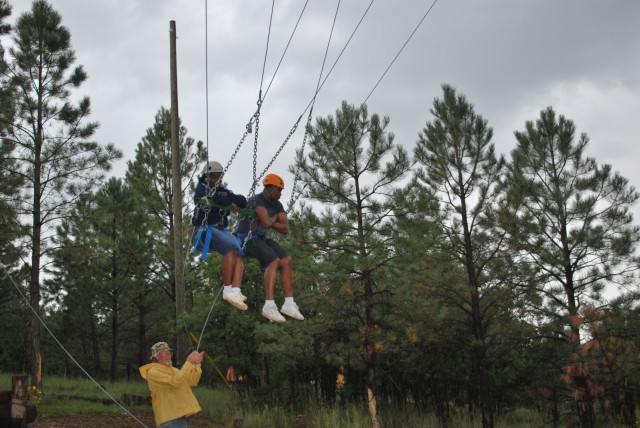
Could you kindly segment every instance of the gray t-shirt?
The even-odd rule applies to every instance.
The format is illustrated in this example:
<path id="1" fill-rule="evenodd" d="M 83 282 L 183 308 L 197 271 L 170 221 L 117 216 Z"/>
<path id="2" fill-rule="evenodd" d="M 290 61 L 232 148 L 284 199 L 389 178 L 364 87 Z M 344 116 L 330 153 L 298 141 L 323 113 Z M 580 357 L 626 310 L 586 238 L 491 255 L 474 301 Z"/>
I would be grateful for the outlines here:
<path id="1" fill-rule="evenodd" d="M 269 202 L 264 199 L 262 193 L 260 193 L 251 198 L 247 202 L 247 208 L 254 209 L 258 206 L 262 206 L 266 209 L 269 217 L 273 217 L 281 212 L 285 212 L 283 205 L 280 201 Z M 239 223 L 237 231 L 238 233 L 247 234 L 251 225 L 251 219 L 247 218 L 243 218 Z M 256 223 L 255 230 L 251 233 L 254 235 L 266 235 L 268 230 L 256 219 L 255 225 Z"/>

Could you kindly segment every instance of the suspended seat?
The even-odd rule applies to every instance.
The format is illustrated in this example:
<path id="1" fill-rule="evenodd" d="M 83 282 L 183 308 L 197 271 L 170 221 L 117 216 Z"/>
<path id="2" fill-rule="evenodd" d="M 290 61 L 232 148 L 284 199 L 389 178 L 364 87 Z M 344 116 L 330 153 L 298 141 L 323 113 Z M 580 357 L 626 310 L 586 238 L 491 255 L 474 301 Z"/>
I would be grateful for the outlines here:
<path id="1" fill-rule="evenodd" d="M 192 252 L 201 251 L 201 260 L 205 261 L 209 252 L 213 233 L 213 229 L 227 231 L 227 228 L 221 223 L 213 225 L 204 224 L 200 226 L 194 244 L 192 248 Z M 215 203 L 207 197 L 202 197 L 199 202 L 201 206 L 205 206 L 209 209 L 216 209 L 223 211 L 236 212 L 231 205 L 223 206 Z M 255 210 L 245 208 L 241 208 L 238 212 L 242 217 L 255 218 L 256 214 Z M 241 238 L 235 236 L 243 249 L 243 247 Z M 204 234 L 204 242 L 202 240 Z"/>

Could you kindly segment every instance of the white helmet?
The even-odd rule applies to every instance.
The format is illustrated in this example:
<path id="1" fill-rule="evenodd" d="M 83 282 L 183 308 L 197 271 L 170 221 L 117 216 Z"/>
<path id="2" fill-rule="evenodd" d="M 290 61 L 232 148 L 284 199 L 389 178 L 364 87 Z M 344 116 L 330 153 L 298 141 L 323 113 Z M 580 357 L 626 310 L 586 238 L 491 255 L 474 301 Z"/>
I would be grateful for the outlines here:
<path id="1" fill-rule="evenodd" d="M 210 161 L 203 169 L 201 175 L 209 175 L 207 174 L 214 172 L 221 173 L 225 172 L 223 167 L 219 162 L 215 161 Z"/>

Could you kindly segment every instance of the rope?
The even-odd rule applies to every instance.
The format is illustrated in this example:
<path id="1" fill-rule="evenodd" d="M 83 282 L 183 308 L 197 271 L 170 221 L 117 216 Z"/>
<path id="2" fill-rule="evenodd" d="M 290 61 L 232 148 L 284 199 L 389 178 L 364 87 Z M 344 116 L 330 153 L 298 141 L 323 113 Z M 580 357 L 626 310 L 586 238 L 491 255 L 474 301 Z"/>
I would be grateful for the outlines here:
<path id="1" fill-rule="evenodd" d="M 203 326 L 198 340 L 197 341 L 197 349 L 195 350 L 199 351 L 202 340 L 203 335 L 210 318 L 213 308 L 216 304 L 222 291 L 222 287 L 220 290 L 214 298 L 209 310 Z"/>
<path id="2" fill-rule="evenodd" d="M 365 99 L 360 105 L 361 107 L 364 106 L 374 92 L 402 52 L 409 42 L 413 37 L 426 18 L 434 7 L 438 0 L 434 0 L 430 6 L 414 28 L 407 39 L 403 44 L 390 63 L 380 77 Z M 351 125 L 357 118 L 360 115 L 358 114 L 345 126 L 336 140 L 337 143 L 340 140 L 344 134 Z"/>
<path id="3" fill-rule="evenodd" d="M 264 75 L 265 71 L 269 45 L 271 31 L 273 15 L 275 4 L 275 0 L 272 0 L 272 5 L 271 9 L 269 25 L 268 30 L 267 40 L 264 58 L 263 63 L 263 67 L 261 76 L 260 89 L 260 94 L 262 91 L 262 87 L 264 79 Z"/>
<path id="4" fill-rule="evenodd" d="M 204 0 L 205 6 L 205 109 L 206 139 L 206 144 L 207 166 L 209 161 L 209 97 L 208 74 L 208 7 L 207 5 L 208 1 Z"/>
<path id="5" fill-rule="evenodd" d="M 263 64 L 263 69 L 259 97 L 257 104 L 258 106 L 256 111 L 250 118 L 245 126 L 245 130 L 238 144 L 235 148 L 224 170 L 226 172 L 237 155 L 246 138 L 249 133 L 252 133 L 252 128 L 255 121 L 257 127 L 258 126 L 261 107 L 274 80 L 279 68 L 283 61 L 292 39 L 297 29 L 308 3 L 308 0 L 307 0 L 298 18 L 297 22 L 276 68 L 268 86 L 263 96 L 262 89 L 266 60 L 266 52 L 265 55 L 265 61 Z M 254 173 L 254 183 L 260 179 L 255 176 L 255 171 Z M 254 159 L 258 158 L 257 157 L 257 149 L 254 153 Z M 274 2 L 272 5 L 271 17 L 273 14 Z M 256 169 L 255 162 L 257 161 L 254 160 L 254 171 Z M 269 31 L 268 39 L 270 38 L 270 28 Z M 271 22 L 269 28 L 271 27 Z"/>
<path id="6" fill-rule="evenodd" d="M 309 110 L 315 101 L 316 97 L 343 54 L 356 32 L 360 26 L 375 0 L 371 0 L 371 1 L 342 49 L 340 53 L 334 62 L 331 68 L 320 85 L 318 87 L 313 97 L 296 121 L 283 142 L 276 152 L 276 153 L 269 163 L 258 177 L 254 181 L 252 185 L 249 197 L 253 196 L 255 188 L 262 177 L 263 177 L 274 162 L 277 157 L 286 145 L 293 134 L 296 131 L 300 121 L 305 113 Z"/>
<path id="7" fill-rule="evenodd" d="M 306 1 L 296 23 L 281 57 L 268 86 L 265 92 L 264 96 L 265 98 L 273 82 L 281 64 L 282 63 L 291 42 L 300 22 L 305 11 L 309 0 Z"/>
<path id="8" fill-rule="evenodd" d="M 361 104 L 362 107 L 367 102 L 373 93 L 378 87 L 380 83 L 408 44 L 431 11 L 437 2 L 439 0 L 434 0 L 430 6 L 416 25 L 408 37 L 378 80 L 365 99 Z M 369 10 L 375 0 L 372 0 L 362 16 L 348 40 L 314 95 L 303 112 L 303 115 L 308 109 L 312 108 L 318 93 L 322 88 L 344 52 L 347 46 L 353 37 Z M 349 127 L 357 117 L 355 117 L 344 127 L 336 141 L 339 141 Z M 289 137 L 288 136 L 276 153 L 279 153 L 287 142 Z M 293 130 L 298 127 L 299 118 L 292 129 Z M 273 159 L 269 166 L 272 164 L 275 159 Z M 294 199 L 292 203 L 296 203 Z"/>
<path id="9" fill-rule="evenodd" d="M 312 118 L 313 109 L 320 85 L 324 68 L 333 34 L 341 2 L 341 0 L 338 0 L 331 29 L 320 72 L 318 78 L 312 104 L 309 111 L 302 144 L 300 151 L 300 156 L 303 157 L 305 147 Z M 297 199 L 295 196 L 297 184 L 299 177 L 299 169 L 296 169 L 292 189 L 291 198 L 287 210 L 287 214 L 289 213 Z"/>
<path id="10" fill-rule="evenodd" d="M 254 172 L 254 180 L 249 194 L 248 199 L 255 195 L 255 188 L 284 148 L 295 131 L 296 131 L 300 121 L 305 113 L 309 110 L 309 118 L 311 114 L 317 96 L 345 51 L 369 11 L 375 0 L 371 0 L 357 24 L 327 74 L 319 85 L 317 85 L 316 90 L 312 98 L 294 124 L 285 139 L 261 174 L 256 177 Z M 306 7 L 308 0 L 307 0 L 299 17 L 296 25 L 270 83 L 267 88 L 264 95 L 258 102 L 258 110 L 254 114 L 247 124 L 247 128 L 227 165 L 224 170 L 225 173 L 237 154 L 244 140 L 249 132 L 251 132 L 250 127 L 254 120 L 259 121 L 259 117 L 261 105 L 265 98 L 292 39 Z M 401 47 L 369 93 L 361 105 L 364 105 L 372 95 L 395 62 L 436 4 L 438 0 L 434 0 Z M 351 121 L 342 131 L 338 139 L 339 140 L 351 124 Z M 244 249 L 248 238 L 242 244 L 242 249 Z M 290 201 L 290 208 L 295 202 L 292 195 L 293 204 Z M 205 326 L 211 313 L 210 309 Z M 339 2 L 336 12 L 336 17 L 340 4 Z M 328 45 L 325 54 L 325 61 L 328 50 Z M 305 137 L 303 144 L 307 141 Z M 324 69 L 324 59 L 322 69 Z M 254 161 L 254 171 L 255 169 L 255 159 Z M 292 191 L 295 191 L 295 185 Z M 201 336 L 204 331 L 204 327 L 201 334 Z"/>
<path id="11" fill-rule="evenodd" d="M 89 374 L 61 343 L 39 315 L 37 310 L 33 308 L 29 300 L 14 281 L 4 263 L 0 262 L 7 278 L 14 286 L 20 295 L 25 301 L 27 305 L 31 310 L 40 323 L 51 336 L 53 339 L 63 351 L 84 374 L 107 396 L 118 406 L 141 425 L 145 427 L 147 426 L 134 415 L 115 398 L 110 394 Z"/>
<path id="12" fill-rule="evenodd" d="M 330 69 L 320 85 L 317 90 L 314 96 L 305 109 L 302 114 L 308 109 L 314 102 L 315 98 L 320 90 L 322 88 L 345 51 L 364 19 L 368 13 L 375 0 L 371 0 L 368 6 L 365 10 L 358 23 L 352 32 L 350 36 Z"/>

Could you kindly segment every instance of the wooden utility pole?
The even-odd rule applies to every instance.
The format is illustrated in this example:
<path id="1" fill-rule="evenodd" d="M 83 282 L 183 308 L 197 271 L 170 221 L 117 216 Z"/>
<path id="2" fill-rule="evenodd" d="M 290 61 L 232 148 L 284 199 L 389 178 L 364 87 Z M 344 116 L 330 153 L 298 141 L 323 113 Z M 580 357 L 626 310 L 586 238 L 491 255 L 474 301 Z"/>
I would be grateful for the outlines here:
<path id="1" fill-rule="evenodd" d="M 181 364 L 186 357 L 186 350 L 185 335 L 181 334 L 182 330 L 181 326 L 184 321 L 185 303 L 184 270 L 184 260 L 182 244 L 183 238 L 182 203 L 180 164 L 179 118 L 178 109 L 177 71 L 176 48 L 176 25 L 173 19 L 170 23 L 170 71 L 171 93 L 171 131 L 172 153 L 172 196 L 174 227 L 174 275 L 176 310 L 176 363 Z"/>

